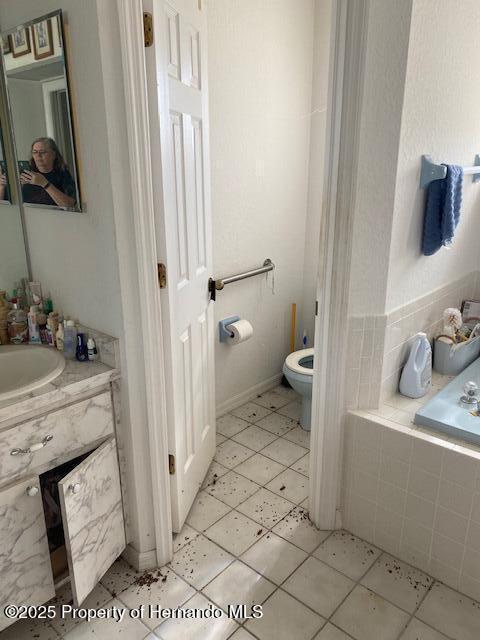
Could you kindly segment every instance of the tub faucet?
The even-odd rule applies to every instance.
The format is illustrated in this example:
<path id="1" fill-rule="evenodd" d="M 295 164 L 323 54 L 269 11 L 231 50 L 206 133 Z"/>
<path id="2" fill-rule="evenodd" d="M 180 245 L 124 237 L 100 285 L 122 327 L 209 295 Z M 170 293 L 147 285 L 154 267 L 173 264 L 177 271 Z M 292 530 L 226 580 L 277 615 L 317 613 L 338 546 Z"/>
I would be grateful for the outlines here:
<path id="1" fill-rule="evenodd" d="M 473 381 L 467 381 L 464 387 L 464 394 L 460 398 L 460 403 L 465 406 L 465 408 L 471 409 L 472 407 L 477 406 L 479 401 L 478 392 L 478 385 Z"/>

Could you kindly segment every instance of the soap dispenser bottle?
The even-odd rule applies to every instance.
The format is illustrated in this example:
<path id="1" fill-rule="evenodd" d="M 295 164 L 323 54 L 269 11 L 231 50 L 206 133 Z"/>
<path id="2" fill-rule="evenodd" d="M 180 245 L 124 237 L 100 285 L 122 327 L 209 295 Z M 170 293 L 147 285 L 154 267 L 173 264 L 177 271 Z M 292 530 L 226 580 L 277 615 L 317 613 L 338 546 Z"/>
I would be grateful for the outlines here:
<path id="1" fill-rule="evenodd" d="M 413 398 L 419 398 L 424 396 L 431 386 L 432 370 L 432 357 L 430 344 L 425 333 L 420 332 L 414 338 L 408 359 L 403 369 L 400 381 L 400 394 Z"/>

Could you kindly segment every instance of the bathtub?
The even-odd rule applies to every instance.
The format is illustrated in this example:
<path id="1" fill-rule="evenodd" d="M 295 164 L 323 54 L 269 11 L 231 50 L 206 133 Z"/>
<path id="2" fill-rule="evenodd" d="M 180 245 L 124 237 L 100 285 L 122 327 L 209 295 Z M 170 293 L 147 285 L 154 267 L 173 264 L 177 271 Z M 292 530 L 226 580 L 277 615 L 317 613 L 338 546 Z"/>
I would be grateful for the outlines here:
<path id="1" fill-rule="evenodd" d="M 463 393 L 463 388 L 466 382 L 473 381 L 480 387 L 480 358 L 478 358 L 439 392 L 418 411 L 416 412 L 414 420 L 415 424 L 458 438 L 476 445 L 480 445 L 480 417 L 474 416 L 471 409 L 467 409 L 460 405 L 459 400 Z"/>

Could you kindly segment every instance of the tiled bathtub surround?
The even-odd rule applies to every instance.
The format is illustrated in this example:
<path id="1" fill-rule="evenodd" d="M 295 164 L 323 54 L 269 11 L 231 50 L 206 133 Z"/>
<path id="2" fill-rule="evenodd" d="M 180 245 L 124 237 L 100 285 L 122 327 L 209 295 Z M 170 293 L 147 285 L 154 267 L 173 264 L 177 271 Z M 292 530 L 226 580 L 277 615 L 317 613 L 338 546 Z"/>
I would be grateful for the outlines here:
<path id="1" fill-rule="evenodd" d="M 385 315 L 358 317 L 350 317 L 347 348 L 346 387 L 346 409 L 362 409 L 377 408 L 380 402 L 397 393 L 401 370 L 407 359 L 413 336 L 420 331 L 425 332 L 431 341 L 440 332 L 443 325 L 442 317 L 444 309 L 448 307 L 459 307 L 464 299 L 480 299 L 480 272 L 472 272 L 466 276 L 392 311 Z"/>
<path id="2" fill-rule="evenodd" d="M 386 316 L 369 316 L 365 317 L 350 317 L 347 348 L 346 387 L 346 401 L 348 409 L 378 407 L 380 393 L 382 365 L 384 354 L 384 341 L 386 322 Z"/>
<path id="3" fill-rule="evenodd" d="M 375 417 L 361 412 L 350 412 L 347 418 L 344 443 L 343 484 L 343 524 L 348 530 L 434 576 L 446 584 L 476 599 L 480 598 L 480 451 L 433 436 L 414 427 L 404 426 L 379 416 Z"/>
<path id="4" fill-rule="evenodd" d="M 385 398 L 397 392 L 401 369 L 407 359 L 413 336 L 420 331 L 425 332 L 431 341 L 440 332 L 443 325 L 442 316 L 445 309 L 449 307 L 459 307 L 464 299 L 480 299 L 480 272 L 473 272 L 466 276 L 390 312 L 386 317 L 385 341 L 382 373 L 381 377 L 382 383 L 381 397 Z"/>

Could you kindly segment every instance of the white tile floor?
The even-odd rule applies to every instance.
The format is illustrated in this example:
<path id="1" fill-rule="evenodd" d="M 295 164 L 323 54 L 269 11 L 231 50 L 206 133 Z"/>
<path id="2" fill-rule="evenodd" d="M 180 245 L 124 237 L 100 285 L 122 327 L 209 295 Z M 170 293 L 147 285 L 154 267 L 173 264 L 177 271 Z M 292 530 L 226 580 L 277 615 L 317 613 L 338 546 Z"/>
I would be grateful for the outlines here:
<path id="1" fill-rule="evenodd" d="M 210 604 L 224 609 L 230 604 L 263 605 L 264 616 L 260 619 L 167 620 L 161 625 L 156 617 L 134 620 L 126 615 L 121 623 L 100 620 L 88 623 L 69 620 L 48 624 L 21 622 L 0 633 L 0 640 L 57 640 L 116 639 L 118 635 L 128 640 L 446 640 L 478 640 L 480 636 L 480 605 L 345 531 L 319 531 L 310 523 L 304 508 L 308 486 L 308 439 L 298 425 L 299 405 L 292 391 L 279 387 L 218 420 L 219 442 L 216 458 L 181 533 L 174 537 L 174 561 L 162 569 L 138 574 L 123 560 L 117 561 L 90 596 L 86 607 L 117 606 L 131 610 L 143 604 L 160 604 L 164 607 L 188 606 L 204 609 Z M 71 598 L 68 586 L 56 597 L 60 602 Z"/>

